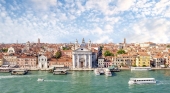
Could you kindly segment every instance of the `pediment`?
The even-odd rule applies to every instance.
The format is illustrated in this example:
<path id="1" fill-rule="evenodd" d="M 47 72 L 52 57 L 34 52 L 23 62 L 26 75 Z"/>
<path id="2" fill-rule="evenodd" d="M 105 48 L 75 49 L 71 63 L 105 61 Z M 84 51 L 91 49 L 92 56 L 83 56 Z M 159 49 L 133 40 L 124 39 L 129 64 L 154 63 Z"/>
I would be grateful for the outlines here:
<path id="1" fill-rule="evenodd" d="M 79 48 L 73 51 L 77 52 L 81 52 L 86 51 L 90 52 L 90 50 L 86 48 Z"/>

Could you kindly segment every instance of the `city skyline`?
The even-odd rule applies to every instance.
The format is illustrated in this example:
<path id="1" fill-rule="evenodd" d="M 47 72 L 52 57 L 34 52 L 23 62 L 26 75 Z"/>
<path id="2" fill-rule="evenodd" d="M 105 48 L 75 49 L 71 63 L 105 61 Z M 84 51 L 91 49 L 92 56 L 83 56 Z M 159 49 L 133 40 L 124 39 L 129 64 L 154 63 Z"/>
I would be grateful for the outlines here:
<path id="1" fill-rule="evenodd" d="M 0 0 L 0 38 L 1 36 L 0 42 L 7 43 L 22 43 L 29 41 L 33 42 L 37 42 L 37 39 L 40 38 L 41 42 L 50 43 L 63 43 L 61 42 L 67 43 L 71 42 L 74 43 L 76 38 L 80 43 L 83 37 L 87 43 L 89 39 L 95 43 L 107 43 L 111 42 L 115 43 L 119 43 L 123 42 L 123 39 L 126 38 L 128 43 L 140 43 L 144 42 L 165 43 L 169 43 L 170 41 L 169 37 L 170 35 L 169 29 L 170 25 L 170 19 L 169 21 L 170 13 L 170 0 L 146 0 L 142 1 L 128 0 L 106 0 L 108 1 L 102 0 L 25 0 Z"/>

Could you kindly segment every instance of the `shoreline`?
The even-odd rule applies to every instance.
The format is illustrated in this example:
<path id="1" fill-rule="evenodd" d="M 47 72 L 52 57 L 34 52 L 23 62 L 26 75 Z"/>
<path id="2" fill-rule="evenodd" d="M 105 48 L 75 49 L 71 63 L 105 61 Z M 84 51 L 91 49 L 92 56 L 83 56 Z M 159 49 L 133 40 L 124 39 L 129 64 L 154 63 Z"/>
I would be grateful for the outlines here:
<path id="1" fill-rule="evenodd" d="M 153 70 L 170 70 L 170 68 L 150 68 Z M 121 70 L 132 70 L 129 68 L 118 68 Z"/>
<path id="2" fill-rule="evenodd" d="M 68 71 L 94 71 L 95 68 L 88 69 L 84 69 L 80 68 L 78 69 L 68 69 Z M 29 71 L 49 71 L 51 69 L 43 69 L 33 68 L 35 69 L 31 68 L 33 69 L 26 69 Z M 152 68 L 152 70 L 170 70 L 170 68 Z M 132 70 L 129 68 L 122 67 L 124 68 L 119 68 L 121 71 L 126 70 Z M 23 68 L 16 68 L 19 69 L 25 69 Z"/>

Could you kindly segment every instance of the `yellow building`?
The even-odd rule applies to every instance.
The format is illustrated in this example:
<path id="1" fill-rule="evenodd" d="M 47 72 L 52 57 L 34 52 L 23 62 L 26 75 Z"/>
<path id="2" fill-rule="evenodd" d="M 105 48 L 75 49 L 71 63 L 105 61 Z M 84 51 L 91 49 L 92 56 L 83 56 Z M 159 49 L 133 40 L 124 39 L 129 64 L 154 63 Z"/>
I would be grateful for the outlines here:
<path id="1" fill-rule="evenodd" d="M 136 66 L 139 67 L 150 67 L 150 56 L 145 52 L 141 52 L 143 53 L 138 53 L 138 56 L 136 58 Z"/>

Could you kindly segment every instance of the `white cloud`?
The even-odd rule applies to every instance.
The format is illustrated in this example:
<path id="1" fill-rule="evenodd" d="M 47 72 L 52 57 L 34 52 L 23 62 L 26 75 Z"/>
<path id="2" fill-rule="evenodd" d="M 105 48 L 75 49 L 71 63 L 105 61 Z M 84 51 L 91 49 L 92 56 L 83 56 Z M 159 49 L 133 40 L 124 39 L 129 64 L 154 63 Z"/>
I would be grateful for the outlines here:
<path id="1" fill-rule="evenodd" d="M 88 0 L 86 3 L 82 0 L 83 1 L 68 0 L 64 3 L 59 0 L 31 0 L 31 4 L 35 7 L 25 7 L 25 5 L 31 5 L 24 2 L 14 2 L 15 4 L 10 2 L 6 2 L 7 4 L 0 2 L 0 24 L 1 32 L 0 36 L 2 41 L 11 42 L 15 41 L 19 37 L 24 42 L 30 40 L 30 41 L 35 40 L 39 37 L 43 38 L 42 41 L 49 42 L 66 42 L 75 37 L 82 38 L 82 37 L 86 38 L 90 38 L 95 42 L 112 42 L 113 40 L 117 42 L 123 37 L 127 37 L 128 41 L 133 42 L 138 42 L 136 41 L 143 42 L 149 41 L 158 42 L 169 42 L 168 35 L 169 37 L 170 33 L 168 30 L 170 26 L 170 22 L 168 18 L 170 17 L 170 5 L 169 1 L 164 0 L 160 0 L 159 2 L 154 1 L 142 0 L 118 0 L 118 2 L 113 0 Z M 10 38 L 6 39 L 7 34 Z M 39 11 L 35 11 L 36 8 Z M 40 11 L 44 9 L 46 11 Z"/>
<path id="2" fill-rule="evenodd" d="M 6 13 L 5 12 L 1 12 L 1 17 L 6 17 Z"/>
<path id="3" fill-rule="evenodd" d="M 134 1 L 136 0 L 118 0 L 117 7 L 118 5 L 118 10 L 123 11 L 129 10 L 130 7 L 134 5 Z"/>
<path id="4" fill-rule="evenodd" d="M 106 43 L 113 42 L 113 39 L 108 36 L 105 35 L 104 37 L 104 35 L 99 37 L 96 39 L 97 40 L 93 42 L 100 43 Z"/>
<path id="5" fill-rule="evenodd" d="M 159 43 L 159 42 L 164 43 L 168 42 L 169 40 L 169 38 L 168 38 L 170 34 L 169 32 L 170 26 L 170 21 L 165 20 L 167 19 L 161 18 L 163 19 L 145 19 L 140 21 L 133 25 L 132 24 L 132 29 L 134 32 L 129 35 L 129 39 L 127 39 L 131 42 L 145 42 L 149 41 Z"/>
<path id="6" fill-rule="evenodd" d="M 38 9 L 46 10 L 50 7 L 52 6 L 56 6 L 57 4 L 57 0 L 31 0 L 32 3 L 33 1 L 34 6 Z"/>

